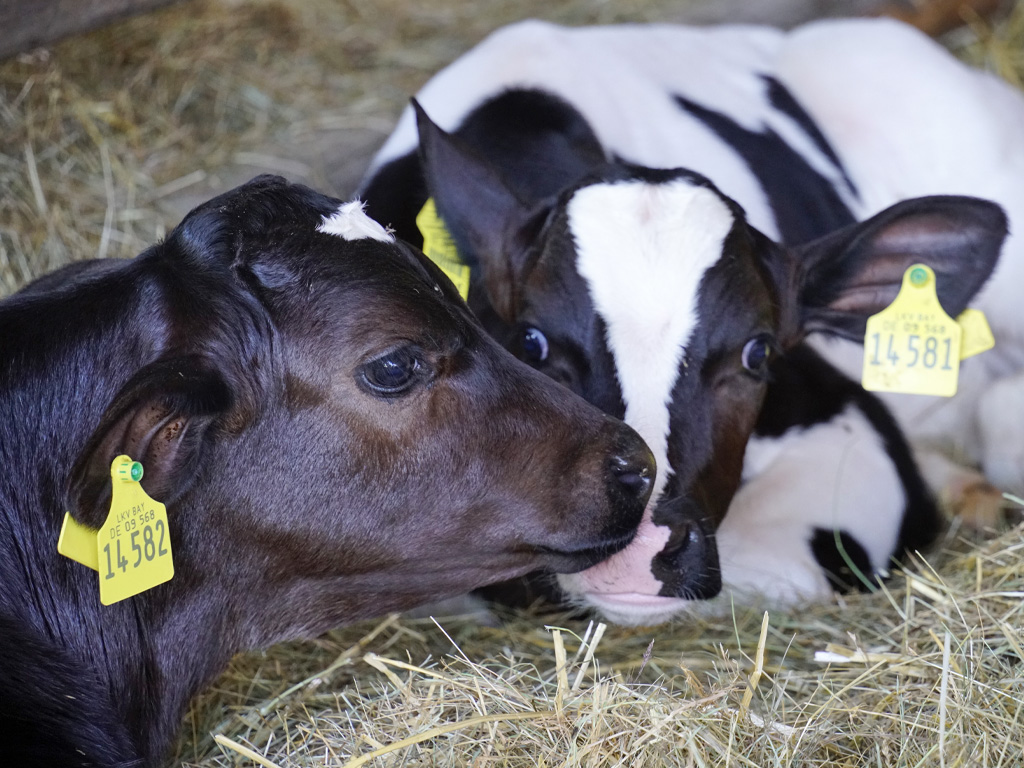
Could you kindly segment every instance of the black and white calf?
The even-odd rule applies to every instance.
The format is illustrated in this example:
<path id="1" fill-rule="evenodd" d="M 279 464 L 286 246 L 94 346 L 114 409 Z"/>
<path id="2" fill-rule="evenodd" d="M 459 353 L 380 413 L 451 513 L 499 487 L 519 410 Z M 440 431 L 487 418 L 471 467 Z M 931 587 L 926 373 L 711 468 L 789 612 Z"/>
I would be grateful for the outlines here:
<path id="1" fill-rule="evenodd" d="M 24 768 L 160 765 L 190 699 L 222 670 L 233 653 L 454 594 L 538 568 L 581 569 L 622 548 L 635 533 L 650 489 L 654 461 L 636 433 L 513 358 L 485 334 L 436 267 L 361 211 L 280 179 L 265 176 L 196 208 L 163 242 L 134 259 L 81 262 L 41 279 L 0 303 L 0 723 L 3 763 Z M 165 504 L 175 573 L 171 580 L 113 605 L 100 605 L 97 573 L 57 553 L 58 533 L 66 510 L 83 526 L 100 528 L 110 509 L 110 463 L 121 453 L 143 461 L 145 491 Z"/>
<path id="2" fill-rule="evenodd" d="M 430 194 L 473 272 L 469 303 L 504 345 L 602 408 L 623 417 L 643 435 L 658 457 L 659 473 L 651 505 L 635 544 L 599 567 L 561 580 L 563 587 L 615 620 L 640 623 L 662 619 L 687 607 L 686 599 L 713 596 L 720 586 L 712 530 L 721 556 L 721 580 L 731 587 L 790 601 L 825 595 L 831 582 L 854 584 L 884 569 L 903 546 L 919 547 L 935 534 L 938 516 L 896 425 L 880 403 L 800 344 L 805 334 L 819 330 L 854 341 L 863 335 L 865 318 L 893 300 L 906 266 L 924 259 L 940 274 L 940 298 L 950 314 L 962 310 L 992 271 L 1005 235 L 1006 219 L 997 205 L 957 196 L 903 201 L 858 225 L 851 204 L 860 191 L 835 151 L 770 66 L 783 33 L 756 29 L 688 30 L 668 27 L 567 30 L 531 21 L 497 33 L 431 81 L 416 98 L 455 135 L 451 138 L 420 113 L 418 137 L 407 113 L 371 168 L 362 190 L 371 211 L 405 237 L 415 238 L 414 216 Z M 713 180 L 694 170 L 658 170 L 675 164 L 716 171 Z"/>
<path id="3" fill-rule="evenodd" d="M 823 20 L 788 31 L 752 26 L 687 27 L 674 25 L 631 25 L 570 29 L 532 20 L 501 29 L 428 82 L 417 97 L 440 127 L 453 131 L 475 107 L 508 88 L 537 88 L 561 96 L 584 116 L 604 154 L 647 166 L 689 168 L 710 178 L 722 192 L 742 205 L 751 224 L 771 238 L 795 245 L 856 220 L 864 220 L 902 199 L 935 194 L 971 195 L 998 202 L 1013 222 L 1024 222 L 1024 134 L 1024 97 L 997 76 L 968 67 L 917 30 L 889 19 Z M 985 312 L 997 341 L 996 348 L 961 365 L 958 395 L 949 399 L 912 395 L 881 395 L 909 436 L 932 489 L 955 499 L 984 478 L 1004 489 L 1024 495 L 1024 444 L 1017 425 L 1024 422 L 1024 326 L 1017 304 L 1018 287 L 1024 284 L 1024 239 L 1011 228 L 998 268 L 972 304 Z M 409 158 L 417 143 L 414 115 L 408 109 L 373 163 L 368 179 L 387 174 Z M 817 335 L 809 341 L 854 379 L 860 376 L 862 347 Z"/>

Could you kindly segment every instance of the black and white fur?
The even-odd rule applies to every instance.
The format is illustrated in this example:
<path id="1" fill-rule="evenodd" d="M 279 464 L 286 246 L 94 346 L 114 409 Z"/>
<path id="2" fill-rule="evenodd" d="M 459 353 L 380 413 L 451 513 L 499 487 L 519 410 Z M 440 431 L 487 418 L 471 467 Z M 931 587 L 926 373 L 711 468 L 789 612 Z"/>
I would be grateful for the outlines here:
<path id="1" fill-rule="evenodd" d="M 537 87 L 563 97 L 583 115 L 607 153 L 652 167 L 684 167 L 703 173 L 744 208 L 751 224 L 772 238 L 802 243 L 807 223 L 863 220 L 902 199 L 931 194 L 964 194 L 994 200 L 1005 209 L 1011 222 L 1024 221 L 1024 137 L 1024 97 L 998 77 L 966 66 L 916 29 L 888 19 L 822 20 L 786 32 L 766 27 L 731 25 L 696 28 L 673 25 L 629 25 L 572 29 L 529 20 L 499 30 L 428 82 L 417 97 L 440 127 L 453 130 L 474 107 L 508 87 Z M 882 395 L 911 439 L 933 490 L 956 498 L 961 489 L 984 478 L 1004 489 L 1024 495 L 1024 443 L 1016 426 L 1024 421 L 1024 328 L 1017 306 L 1018 287 L 1024 283 L 1024 241 L 1011 230 L 998 268 L 972 305 L 985 312 L 998 343 L 994 350 L 963 363 L 957 396 L 949 399 L 911 395 Z M 371 167 L 369 179 L 416 147 L 414 116 L 407 109 Z M 859 378 L 862 350 L 858 345 L 820 337 L 810 340 L 852 377 Z"/>
<path id="2" fill-rule="evenodd" d="M 739 399 L 755 403 L 751 423 L 722 427 L 731 417 L 706 402 L 695 411 L 684 384 L 714 356 L 754 338 L 757 333 L 722 344 L 728 328 L 738 333 L 765 286 L 747 274 L 717 286 L 707 276 L 730 268 L 730 245 L 748 238 L 758 259 L 774 270 L 764 234 L 795 245 L 826 235 L 866 216 L 864 185 L 833 146 L 777 65 L 788 43 L 782 32 L 752 28 L 623 27 L 568 30 L 532 21 L 501 30 L 428 83 L 417 97 L 428 114 L 456 134 L 454 153 L 422 146 L 422 169 L 411 114 L 407 113 L 376 159 L 362 188 L 371 211 L 406 237 L 417 237 L 411 221 L 430 191 L 475 272 L 469 303 L 513 350 L 525 329 L 537 327 L 551 339 L 573 341 L 571 353 L 538 367 L 637 428 L 652 447 L 661 467 L 649 515 L 636 545 L 595 570 L 561 580 L 563 586 L 615 620 L 640 623 L 664 618 L 686 607 L 685 599 L 717 592 L 713 546 L 702 540 L 716 524 L 723 581 L 734 590 L 751 590 L 786 602 L 823 596 L 836 580 L 858 585 L 857 569 L 870 581 L 904 545 L 919 546 L 935 533 L 938 518 L 898 430 L 879 403 L 804 348 L 774 363 L 764 412 L 756 388 Z M 934 257 L 946 309 L 955 315 L 988 277 L 1004 235 L 1000 213 L 964 217 L 947 202 L 918 201 L 906 224 L 897 222 L 880 236 L 876 267 L 839 261 L 804 300 L 816 307 L 781 306 L 768 277 L 768 313 L 789 329 L 764 327 L 779 350 L 791 351 L 805 332 L 822 329 L 851 339 L 862 333 L 866 293 L 879 276 L 878 309 L 895 295 L 894 276 L 915 258 Z M 821 405 L 777 417 L 779 405 L 798 397 L 794 379 Z M 863 27 L 851 21 L 852 34 L 915 35 L 885 22 Z M 849 289 L 856 319 L 821 309 Z M 736 495 L 745 440 L 758 425 L 742 469 L 744 483 Z M 844 289 L 828 282 L 853 279 L 860 268 L 862 284 Z M 680 165 L 700 172 L 654 171 L 634 163 L 663 168 Z M 739 439 L 739 450 L 708 446 Z M 831 29 L 841 38 L 849 32 L 841 22 Z M 548 325 L 535 325 L 538 305 Z M 552 289 L 564 303 L 553 311 Z M 971 232 L 954 244 L 959 226 Z"/>

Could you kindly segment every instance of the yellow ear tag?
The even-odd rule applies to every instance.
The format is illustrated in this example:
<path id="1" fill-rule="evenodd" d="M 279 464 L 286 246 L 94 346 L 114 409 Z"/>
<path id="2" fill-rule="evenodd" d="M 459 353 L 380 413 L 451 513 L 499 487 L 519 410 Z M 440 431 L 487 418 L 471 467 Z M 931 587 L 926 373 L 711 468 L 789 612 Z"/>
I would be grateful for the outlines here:
<path id="1" fill-rule="evenodd" d="M 960 325 L 945 313 L 937 299 L 935 274 L 929 266 L 918 264 L 906 269 L 899 295 L 890 306 L 868 319 L 864 344 L 865 348 L 862 383 L 867 390 L 945 396 L 953 396 L 957 389 L 962 333 Z"/>
<path id="2" fill-rule="evenodd" d="M 96 544 L 96 531 L 78 523 L 69 513 L 65 513 L 64 519 L 58 541 L 58 552 L 63 555 L 84 565 L 94 570 L 99 571 Z"/>
<path id="3" fill-rule="evenodd" d="M 171 579 L 174 573 L 169 532 L 165 505 L 150 498 L 139 483 L 143 473 L 142 465 L 123 455 L 117 457 L 111 465 L 112 493 L 110 513 L 97 533 L 83 526 L 66 514 L 58 545 L 58 552 L 99 572 L 100 602 L 109 605 L 147 590 Z"/>
<path id="4" fill-rule="evenodd" d="M 147 590 L 171 579 L 174 574 L 168 525 L 165 505 L 150 498 L 139 483 L 143 473 L 142 465 L 126 456 L 118 456 L 111 465 L 112 489 L 111 511 L 97 534 L 97 557 L 99 564 L 101 604 L 109 605 Z"/>
<path id="5" fill-rule="evenodd" d="M 468 299 L 470 280 L 470 268 L 462 260 L 446 226 L 438 214 L 433 197 L 428 199 L 416 218 L 416 224 L 423 237 L 423 253 L 439 267 L 454 284 L 464 301 Z"/>
<path id="6" fill-rule="evenodd" d="M 965 309 L 957 318 L 957 322 L 960 326 L 963 334 L 961 344 L 960 359 L 964 359 L 988 350 L 994 347 L 995 340 L 985 316 L 981 310 L 973 309 Z"/>

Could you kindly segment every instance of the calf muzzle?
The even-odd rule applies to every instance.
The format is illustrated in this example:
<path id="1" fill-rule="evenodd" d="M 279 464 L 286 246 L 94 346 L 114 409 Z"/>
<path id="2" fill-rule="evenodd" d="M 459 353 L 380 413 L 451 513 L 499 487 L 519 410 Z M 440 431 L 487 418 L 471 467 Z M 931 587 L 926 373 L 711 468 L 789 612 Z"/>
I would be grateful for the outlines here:
<path id="1" fill-rule="evenodd" d="M 666 597 L 675 597 L 693 600 L 708 599 L 717 595 L 722 589 L 721 570 L 713 532 L 708 529 L 706 523 L 698 517 L 684 520 L 671 526 L 671 534 L 664 548 L 653 560 L 651 566 L 652 575 L 664 584 L 658 595 Z M 686 503 L 671 499 L 667 504 Z"/>
<path id="2" fill-rule="evenodd" d="M 548 568 L 559 573 L 573 573 L 592 567 L 628 546 L 635 537 L 652 490 L 656 469 L 655 459 L 647 445 L 631 427 L 605 416 L 607 430 L 614 431 L 611 450 L 606 460 L 605 493 L 608 501 L 606 519 L 593 538 L 582 542 L 566 548 L 544 547 L 545 552 L 554 558 L 548 563 Z M 595 515 L 599 514 L 599 508 L 594 510 Z M 565 530 L 559 538 L 564 538 Z"/>

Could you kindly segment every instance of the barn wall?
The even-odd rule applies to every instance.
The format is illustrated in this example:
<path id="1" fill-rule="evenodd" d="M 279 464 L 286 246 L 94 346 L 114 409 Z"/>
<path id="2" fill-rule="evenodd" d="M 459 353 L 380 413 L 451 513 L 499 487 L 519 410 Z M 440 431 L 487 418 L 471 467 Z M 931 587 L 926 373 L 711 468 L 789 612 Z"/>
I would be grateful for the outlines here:
<path id="1" fill-rule="evenodd" d="M 176 0 L 3 0 L 0 4 L 0 59 L 4 59 L 22 51 L 50 43 L 65 36 L 86 31 L 122 17 L 146 11 L 169 4 Z"/>

